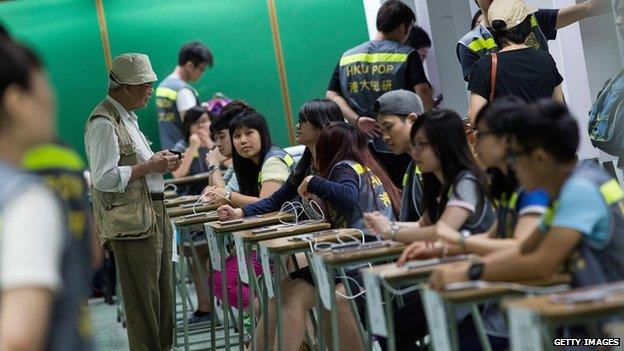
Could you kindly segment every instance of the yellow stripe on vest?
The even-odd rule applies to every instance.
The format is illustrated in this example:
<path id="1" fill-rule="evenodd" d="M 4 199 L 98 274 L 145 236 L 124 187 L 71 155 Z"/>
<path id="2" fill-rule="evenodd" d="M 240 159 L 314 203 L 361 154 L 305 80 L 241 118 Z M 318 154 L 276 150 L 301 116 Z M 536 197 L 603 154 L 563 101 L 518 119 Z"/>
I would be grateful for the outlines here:
<path id="1" fill-rule="evenodd" d="M 497 46 L 494 39 L 492 38 L 486 39 L 480 38 L 471 42 L 468 46 L 468 48 L 474 52 L 477 52 L 483 50 L 489 50 L 497 47 Z"/>
<path id="2" fill-rule="evenodd" d="M 79 155 L 74 151 L 62 146 L 51 144 L 45 144 L 36 147 L 30 150 L 23 159 L 22 164 L 23 168 L 33 171 L 48 169 L 63 169 L 75 171 L 80 171 L 85 169 L 85 164 Z"/>
<path id="3" fill-rule="evenodd" d="M 607 204 L 611 205 L 618 201 L 622 200 L 624 197 L 624 193 L 621 188 L 619 184 L 615 179 L 611 179 L 611 180 L 605 183 L 600 186 L 600 191 Z"/>
<path id="4" fill-rule="evenodd" d="M 535 15 L 531 15 L 530 19 L 531 27 L 535 27 L 539 25 L 537 19 Z"/>
<path id="5" fill-rule="evenodd" d="M 178 92 L 172 89 L 164 87 L 158 87 L 155 93 L 156 97 L 165 98 L 172 100 L 176 100 L 177 98 Z"/>
<path id="6" fill-rule="evenodd" d="M 407 61 L 408 54 L 398 53 L 360 53 L 342 57 L 340 60 L 340 66 L 342 66 L 353 63 L 358 62 L 374 63 L 381 62 L 403 62 Z"/>
<path id="7" fill-rule="evenodd" d="M 364 174 L 366 171 L 362 165 L 358 163 L 356 163 L 351 166 L 354 169 L 358 175 Z"/>

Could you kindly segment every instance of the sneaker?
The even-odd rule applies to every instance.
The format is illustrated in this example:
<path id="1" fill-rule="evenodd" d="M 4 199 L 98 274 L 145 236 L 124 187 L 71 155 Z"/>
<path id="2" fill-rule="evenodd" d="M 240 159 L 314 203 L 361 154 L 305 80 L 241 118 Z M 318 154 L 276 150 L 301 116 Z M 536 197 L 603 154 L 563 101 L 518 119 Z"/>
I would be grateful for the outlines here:
<path id="1" fill-rule="evenodd" d="M 190 314 L 187 320 L 188 324 L 192 324 L 208 322 L 211 321 L 211 313 L 209 312 L 203 312 L 198 310 L 191 314 Z"/>

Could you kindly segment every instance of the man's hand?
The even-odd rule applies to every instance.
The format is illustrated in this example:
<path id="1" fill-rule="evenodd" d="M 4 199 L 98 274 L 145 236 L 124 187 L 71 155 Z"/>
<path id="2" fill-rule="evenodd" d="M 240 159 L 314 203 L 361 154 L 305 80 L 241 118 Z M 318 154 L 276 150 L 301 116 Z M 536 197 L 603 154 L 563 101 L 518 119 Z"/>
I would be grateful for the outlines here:
<path id="1" fill-rule="evenodd" d="M 172 153 L 167 150 L 163 150 L 156 153 L 147 161 L 149 165 L 151 173 L 166 173 L 176 169 L 180 166 L 183 155 L 180 158 L 176 155 Z"/>
<path id="2" fill-rule="evenodd" d="M 460 262 L 450 264 L 442 265 L 435 269 L 430 276 L 429 281 L 430 286 L 434 289 L 439 290 L 443 290 L 445 286 L 450 283 L 456 282 L 469 281 L 468 272 L 471 262 Z"/>
<path id="3" fill-rule="evenodd" d="M 357 119 L 357 128 L 371 138 L 381 136 L 382 134 L 381 130 L 377 124 L 376 120 L 374 118 L 362 116 Z"/>

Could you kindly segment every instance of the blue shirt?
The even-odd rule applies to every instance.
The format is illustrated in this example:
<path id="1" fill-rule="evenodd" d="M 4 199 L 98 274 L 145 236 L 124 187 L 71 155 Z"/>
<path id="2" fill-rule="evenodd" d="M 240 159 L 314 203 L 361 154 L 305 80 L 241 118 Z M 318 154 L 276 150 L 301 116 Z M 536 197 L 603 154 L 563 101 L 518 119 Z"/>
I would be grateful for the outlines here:
<path id="1" fill-rule="evenodd" d="M 539 189 L 534 191 L 522 191 L 519 197 L 518 202 L 516 208 L 519 216 L 530 213 L 533 214 L 543 214 L 546 210 L 549 204 L 549 197 L 547 192 L 543 189 Z"/>
<path id="2" fill-rule="evenodd" d="M 583 240 L 587 240 L 594 245 L 600 246 L 605 243 L 609 238 L 609 234 L 610 220 L 608 212 L 608 208 L 598 188 L 588 180 L 577 177 L 571 177 L 565 182 L 560 191 L 558 199 L 558 204 L 555 205 L 552 227 L 559 227 L 571 229 L 581 232 L 583 236 Z M 545 233 L 550 229 L 544 220 L 539 228 Z"/>

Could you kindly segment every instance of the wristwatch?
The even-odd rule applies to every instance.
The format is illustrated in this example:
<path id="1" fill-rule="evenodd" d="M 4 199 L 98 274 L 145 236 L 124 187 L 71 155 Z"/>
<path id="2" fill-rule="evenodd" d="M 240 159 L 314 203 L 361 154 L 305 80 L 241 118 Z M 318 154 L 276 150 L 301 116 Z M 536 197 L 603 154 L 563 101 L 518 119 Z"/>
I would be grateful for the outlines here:
<path id="1" fill-rule="evenodd" d="M 207 173 L 210 174 L 211 174 L 218 168 L 214 165 L 209 165 L 207 169 Z"/>
<path id="2" fill-rule="evenodd" d="M 390 229 L 390 234 L 391 240 L 395 240 L 395 237 L 397 233 L 400 228 L 399 224 L 397 224 L 394 220 Z"/>
<path id="3" fill-rule="evenodd" d="M 469 279 L 472 281 L 481 279 L 482 276 L 484 271 L 484 263 L 482 262 L 473 262 L 469 268 L 468 273 Z"/>
<path id="4" fill-rule="evenodd" d="M 225 193 L 225 199 L 229 202 L 231 202 L 231 198 L 232 192 L 228 190 L 226 190 Z"/>
<path id="5" fill-rule="evenodd" d="M 472 233 L 468 230 L 464 229 L 458 232 L 459 238 L 459 244 L 463 252 L 464 250 L 465 252 L 465 241 L 471 234 Z"/>

